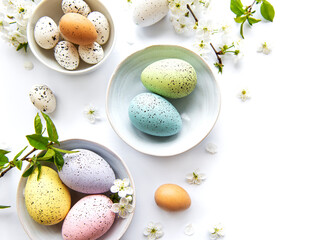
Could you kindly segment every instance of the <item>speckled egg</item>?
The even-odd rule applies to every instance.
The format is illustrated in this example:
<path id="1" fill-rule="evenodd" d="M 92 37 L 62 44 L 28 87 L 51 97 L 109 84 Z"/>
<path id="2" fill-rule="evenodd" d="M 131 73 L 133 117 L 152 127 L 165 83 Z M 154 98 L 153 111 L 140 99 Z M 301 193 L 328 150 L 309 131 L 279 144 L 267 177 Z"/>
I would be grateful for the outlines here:
<path id="1" fill-rule="evenodd" d="M 128 112 L 131 123 L 138 129 L 143 132 L 155 136 L 161 136 L 159 137 L 170 136 L 176 134 L 181 130 L 182 125 L 182 121 L 180 115 L 176 109 L 172 104 L 162 97 L 156 94 L 150 93 L 142 93 L 133 98 L 129 106 Z"/>
<path id="2" fill-rule="evenodd" d="M 59 22 L 59 29 L 62 35 L 66 40 L 79 45 L 86 45 L 91 44 L 96 41 L 98 35 L 97 34 L 95 27 L 91 21 L 90 21 L 85 17 L 77 13 L 65 13 L 67 14 L 63 15 Z"/>
<path id="3" fill-rule="evenodd" d="M 25 204 L 28 212 L 31 217 L 37 222 L 44 225 L 53 225 L 58 223 L 64 219 L 69 211 L 71 206 L 71 197 L 69 191 L 65 185 L 60 180 L 56 171 L 46 166 L 42 166 L 39 180 L 37 180 L 38 172 L 37 167 L 34 171 L 28 178 L 25 189 Z"/>
<path id="4" fill-rule="evenodd" d="M 96 42 L 92 43 L 94 44 L 86 45 L 80 45 L 78 48 L 79 55 L 81 59 L 85 62 L 89 64 L 96 64 L 101 61 L 104 57 L 104 52 L 102 47 Z"/>
<path id="5" fill-rule="evenodd" d="M 188 95 L 195 89 L 197 82 L 197 75 L 195 70 L 192 65 L 187 62 L 180 59 L 164 59 L 155 62 L 146 67 L 143 71 L 141 75 L 141 80 L 144 86 L 149 90 L 165 97 L 172 98 L 180 98 L 184 97 Z"/>
<path id="6" fill-rule="evenodd" d="M 113 224 L 115 217 L 115 213 L 111 210 L 113 202 L 107 197 L 103 195 L 90 195 L 85 197 L 80 200 L 72 207 L 64 221 L 62 228 L 62 236 L 64 240 L 93 240 L 97 239 L 107 232 Z"/>
<path id="7" fill-rule="evenodd" d="M 133 16 L 134 23 L 142 27 L 146 27 L 152 25 L 156 23 L 166 16 L 169 10 L 168 4 L 169 6 L 169 4 L 168 0 L 138 0 L 134 3 Z"/>
<path id="8" fill-rule="evenodd" d="M 156 190 L 155 195 L 155 200 L 157 205 L 165 210 L 170 211 L 177 211 L 184 210 L 190 207 L 191 203 L 191 199 L 188 193 L 181 187 L 175 184 L 163 184 Z"/>
<path id="9" fill-rule="evenodd" d="M 38 84 L 39 85 L 34 85 L 29 92 L 29 96 L 31 101 L 35 107 L 39 110 L 44 112 L 45 113 L 51 113 L 55 110 L 56 106 L 56 98 L 51 89 L 46 85 Z"/>
<path id="10" fill-rule="evenodd" d="M 108 40 L 109 39 L 110 29 L 109 24 L 107 18 L 101 13 L 96 11 L 92 11 L 87 17 L 93 24 L 95 27 L 98 36 L 96 41 L 101 45 L 105 44 Z"/>
<path id="11" fill-rule="evenodd" d="M 115 175 L 113 170 L 109 164 L 101 157 L 97 154 L 89 150 L 83 149 L 76 149 L 73 151 L 79 151 L 78 153 L 64 154 L 64 164 L 62 168 L 59 172 L 59 176 L 66 186 L 76 191 L 89 194 L 102 193 L 109 191 L 115 179 Z"/>
<path id="12" fill-rule="evenodd" d="M 58 43 L 59 39 L 59 35 L 60 33 L 57 25 L 51 17 L 44 16 L 38 20 L 34 28 L 34 37 L 37 44 L 41 47 L 45 49 L 50 49 L 52 48 Z"/>
<path id="13" fill-rule="evenodd" d="M 91 10 L 87 3 L 85 1 L 81 0 L 63 0 L 62 3 L 62 9 L 65 14 L 68 13 L 78 13 L 86 17 L 87 17 Z"/>
<path id="14" fill-rule="evenodd" d="M 79 55 L 76 47 L 71 43 L 67 41 L 60 41 L 56 46 L 54 50 L 54 55 L 58 64 L 68 70 L 72 70 L 76 69 L 79 65 Z"/>

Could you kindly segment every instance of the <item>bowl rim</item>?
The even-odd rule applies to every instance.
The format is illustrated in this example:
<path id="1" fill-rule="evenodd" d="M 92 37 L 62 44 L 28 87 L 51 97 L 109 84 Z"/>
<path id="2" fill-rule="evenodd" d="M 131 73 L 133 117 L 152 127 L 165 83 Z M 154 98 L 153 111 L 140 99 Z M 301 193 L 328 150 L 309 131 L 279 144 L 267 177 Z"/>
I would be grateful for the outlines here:
<path id="1" fill-rule="evenodd" d="M 149 155 L 159 157 L 169 157 L 178 155 L 186 152 L 194 148 L 200 144 L 210 133 L 214 127 L 219 117 L 221 110 L 221 93 L 220 86 L 217 80 L 207 62 L 200 56 L 195 52 L 185 47 L 179 45 L 171 44 L 159 44 L 155 45 L 151 45 L 135 51 L 122 60 L 117 66 L 114 70 L 110 78 L 106 92 L 105 109 L 107 116 L 109 122 L 116 134 L 127 144 L 139 152 Z M 214 80 L 215 87 L 218 89 L 218 110 L 217 115 L 210 129 L 203 138 L 202 138 L 193 146 L 187 149 L 176 152 L 169 154 L 158 154 L 152 153 L 148 151 L 145 151 L 133 144 L 123 138 L 122 135 L 114 125 L 109 110 L 110 103 L 109 102 L 109 93 L 116 74 L 125 62 L 127 61 L 135 55 L 143 51 L 153 48 L 157 48 L 158 47 L 164 47 L 179 48 L 185 50 L 189 52 L 200 59 L 201 61 L 206 67 L 209 70 L 210 74 Z"/>
<path id="2" fill-rule="evenodd" d="M 38 60 L 41 63 L 47 67 L 57 72 L 58 72 L 69 75 L 81 75 L 90 72 L 92 72 L 101 66 L 106 60 L 110 55 L 114 48 L 116 41 L 116 30 L 114 22 L 112 16 L 110 12 L 104 3 L 100 0 L 94 0 L 95 2 L 99 2 L 102 6 L 107 11 L 110 18 L 111 22 L 109 20 L 110 30 L 110 36 L 113 36 L 113 39 L 109 38 L 108 41 L 112 41 L 109 51 L 105 52 L 104 58 L 99 62 L 96 64 L 94 64 L 87 68 L 79 70 L 67 70 L 64 68 L 58 68 L 54 67 L 43 60 L 31 44 L 29 44 L 30 40 L 35 42 L 33 31 L 34 30 L 30 31 L 30 29 L 34 29 L 31 27 L 32 23 L 32 17 L 38 10 L 41 6 L 47 2 L 49 1 L 47 0 L 41 0 L 35 8 L 31 16 L 28 21 L 27 26 L 27 40 L 29 47 L 29 48 L 33 54 Z M 56 22 L 57 26 L 58 28 L 58 24 Z"/>
<path id="3" fill-rule="evenodd" d="M 130 182 L 134 192 L 132 196 L 133 198 L 132 204 L 134 208 L 133 212 L 127 217 L 128 220 L 126 225 L 122 231 L 121 232 L 120 238 L 125 234 L 129 227 L 133 219 L 136 208 L 136 188 L 135 186 L 133 177 L 128 167 L 124 161 L 117 153 L 103 145 L 99 143 L 84 139 L 80 139 L 74 138 L 73 139 L 69 139 L 61 141 L 60 140 L 60 144 L 63 143 L 74 141 L 80 141 L 95 145 L 105 150 L 114 154 L 118 159 L 121 163 L 125 169 L 127 174 L 129 177 Z M 30 239 L 34 240 L 33 239 L 30 234 L 30 231 L 23 222 L 20 212 L 21 207 L 19 203 L 19 198 L 21 197 L 22 193 L 23 192 L 19 192 L 19 186 L 24 183 L 22 182 L 26 179 L 25 178 L 21 176 L 18 185 L 16 193 L 16 209 L 18 216 L 20 222 L 24 230 Z M 28 164 L 26 168 L 23 170 L 25 171 L 29 168 L 30 164 Z"/>

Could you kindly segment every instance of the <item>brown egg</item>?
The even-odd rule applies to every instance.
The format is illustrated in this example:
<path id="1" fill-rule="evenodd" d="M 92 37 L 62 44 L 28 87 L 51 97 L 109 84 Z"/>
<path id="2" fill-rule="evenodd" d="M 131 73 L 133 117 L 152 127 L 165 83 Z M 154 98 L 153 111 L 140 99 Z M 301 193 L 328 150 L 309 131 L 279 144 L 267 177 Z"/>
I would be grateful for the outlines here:
<path id="1" fill-rule="evenodd" d="M 76 44 L 81 45 L 87 45 L 91 44 L 95 42 L 97 38 L 97 33 L 95 28 L 92 22 L 85 17 L 77 13 L 67 13 L 60 19 L 59 26 L 60 31 L 64 38 L 69 41 Z"/>
<path id="2" fill-rule="evenodd" d="M 190 197 L 186 191 L 181 187 L 175 184 L 165 184 L 163 185 L 162 185 L 156 190 L 155 195 L 155 200 L 157 205 L 165 210 L 171 211 L 175 211 L 184 210 L 190 207 L 191 203 L 191 201 Z"/>

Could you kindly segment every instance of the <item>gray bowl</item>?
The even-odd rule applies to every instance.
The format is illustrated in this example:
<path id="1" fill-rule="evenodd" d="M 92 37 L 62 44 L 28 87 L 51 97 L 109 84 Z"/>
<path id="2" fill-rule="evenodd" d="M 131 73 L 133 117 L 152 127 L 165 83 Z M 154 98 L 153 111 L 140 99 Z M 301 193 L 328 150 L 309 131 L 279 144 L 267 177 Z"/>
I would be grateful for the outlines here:
<path id="1" fill-rule="evenodd" d="M 23 227 L 30 239 L 37 240 L 62 240 L 61 230 L 63 221 L 55 225 L 50 226 L 46 226 L 36 223 L 29 215 L 25 206 L 24 189 L 28 178 L 21 177 L 17 191 L 17 210 L 20 221 Z M 118 179 L 129 178 L 129 179 L 134 190 L 133 199 L 133 205 L 135 208 L 136 202 L 135 185 L 128 168 L 124 162 L 117 154 L 105 147 L 97 143 L 85 140 L 77 139 L 69 139 L 61 142 L 59 147 L 66 150 L 79 149 L 86 149 L 94 152 L 102 157 L 109 163 Z M 117 240 L 122 237 L 128 228 L 132 220 L 134 212 L 128 218 L 124 219 L 116 217 L 114 223 L 107 233 L 98 239 L 113 240 Z M 72 201 L 72 206 L 81 198 L 88 195 L 70 190 Z M 44 165 L 54 166 L 46 164 Z"/>

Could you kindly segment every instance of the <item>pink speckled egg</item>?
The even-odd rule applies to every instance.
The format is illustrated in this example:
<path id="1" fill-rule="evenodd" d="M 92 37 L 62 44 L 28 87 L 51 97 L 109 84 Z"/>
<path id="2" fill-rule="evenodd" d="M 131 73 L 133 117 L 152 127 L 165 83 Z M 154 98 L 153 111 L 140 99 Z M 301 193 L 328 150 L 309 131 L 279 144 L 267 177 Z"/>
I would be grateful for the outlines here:
<path id="1" fill-rule="evenodd" d="M 97 239 L 107 232 L 113 224 L 115 217 L 115 213 L 111 211 L 113 202 L 107 197 L 103 195 L 90 195 L 83 198 L 76 203 L 70 210 L 64 221 L 62 228 L 62 235 L 64 240 L 93 240 Z"/>

